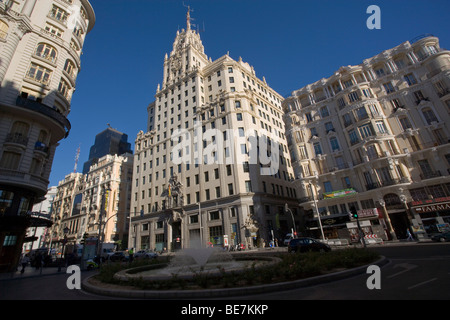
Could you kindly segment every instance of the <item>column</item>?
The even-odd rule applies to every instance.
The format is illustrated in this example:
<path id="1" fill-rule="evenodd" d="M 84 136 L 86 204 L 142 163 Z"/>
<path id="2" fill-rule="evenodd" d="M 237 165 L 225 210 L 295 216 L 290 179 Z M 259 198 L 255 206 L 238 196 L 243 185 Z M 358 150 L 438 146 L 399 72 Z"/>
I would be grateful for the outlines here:
<path id="1" fill-rule="evenodd" d="M 22 9 L 22 11 L 21 13 L 26 16 L 30 17 L 35 6 L 36 2 L 36 0 L 26 0 L 26 1 Z"/>

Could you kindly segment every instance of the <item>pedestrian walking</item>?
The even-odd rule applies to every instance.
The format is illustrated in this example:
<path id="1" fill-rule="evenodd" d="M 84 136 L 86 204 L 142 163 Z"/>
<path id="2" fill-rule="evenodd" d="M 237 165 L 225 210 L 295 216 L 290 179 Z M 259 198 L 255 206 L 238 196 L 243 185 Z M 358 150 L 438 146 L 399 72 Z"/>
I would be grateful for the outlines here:
<path id="1" fill-rule="evenodd" d="M 128 252 L 129 254 L 129 261 L 130 263 L 133 262 L 134 253 L 133 248 L 130 248 Z"/>
<path id="2" fill-rule="evenodd" d="M 414 239 L 410 231 L 409 230 L 408 228 L 406 231 L 408 238 L 407 236 L 407 241 L 413 241 Z"/>
<path id="3" fill-rule="evenodd" d="M 22 257 L 21 262 L 22 267 L 21 271 L 22 275 L 24 272 L 26 267 L 30 261 L 29 256 L 30 255 L 26 254 Z"/>

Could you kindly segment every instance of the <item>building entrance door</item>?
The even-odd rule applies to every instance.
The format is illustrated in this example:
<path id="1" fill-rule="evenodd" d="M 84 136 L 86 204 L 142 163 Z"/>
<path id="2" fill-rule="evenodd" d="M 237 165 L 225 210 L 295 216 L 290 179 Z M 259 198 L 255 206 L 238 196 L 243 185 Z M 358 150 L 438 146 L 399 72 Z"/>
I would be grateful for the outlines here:
<path id="1" fill-rule="evenodd" d="M 172 250 L 177 250 L 181 249 L 182 245 L 181 247 L 182 240 L 181 242 L 182 237 L 181 226 L 181 221 L 177 221 L 177 222 L 172 223 Z"/>

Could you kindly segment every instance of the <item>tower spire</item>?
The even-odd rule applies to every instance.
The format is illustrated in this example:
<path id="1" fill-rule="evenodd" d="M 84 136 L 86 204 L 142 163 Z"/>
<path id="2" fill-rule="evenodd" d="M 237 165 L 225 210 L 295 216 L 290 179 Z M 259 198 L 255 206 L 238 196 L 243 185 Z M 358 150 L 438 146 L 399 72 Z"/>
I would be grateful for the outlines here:
<path id="1" fill-rule="evenodd" d="M 191 26 L 190 19 L 191 19 L 190 16 L 190 6 L 188 6 L 187 16 L 186 20 L 187 18 L 187 30 L 188 32 L 191 28 Z"/>

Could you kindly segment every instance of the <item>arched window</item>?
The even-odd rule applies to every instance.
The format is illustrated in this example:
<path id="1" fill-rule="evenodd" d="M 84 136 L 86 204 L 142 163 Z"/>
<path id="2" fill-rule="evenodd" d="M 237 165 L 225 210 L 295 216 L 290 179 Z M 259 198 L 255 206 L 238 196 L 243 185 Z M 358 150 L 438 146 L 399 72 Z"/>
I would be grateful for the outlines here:
<path id="1" fill-rule="evenodd" d="M 398 195 L 396 194 L 386 194 L 383 199 L 384 199 L 386 206 L 386 207 L 395 206 L 401 205 L 402 203 Z"/>
<path id="2" fill-rule="evenodd" d="M 39 57 L 43 58 L 50 61 L 54 63 L 56 61 L 57 55 L 57 50 L 53 47 L 45 43 L 39 43 L 36 50 L 35 55 Z"/>
<path id="3" fill-rule="evenodd" d="M 64 67 L 64 71 L 65 71 L 73 78 L 77 77 L 76 76 L 76 69 L 75 65 L 70 59 L 66 60 Z"/>
<path id="4" fill-rule="evenodd" d="M 58 90 L 70 103 L 71 97 L 71 88 L 70 86 L 65 80 L 61 79 L 59 85 Z"/>
<path id="5" fill-rule="evenodd" d="M 430 107 L 427 107 L 422 109 L 422 113 L 427 124 L 429 125 L 433 122 L 439 122 L 434 112 Z"/>
<path id="6" fill-rule="evenodd" d="M 7 25 L 4 21 L 0 20 L 0 39 L 6 39 L 6 37 L 8 33 L 9 28 L 8 23 Z"/>
<path id="7" fill-rule="evenodd" d="M 16 121 L 13 125 L 11 131 L 11 135 L 16 138 L 27 138 L 29 129 L 29 124 L 20 121 Z"/>

